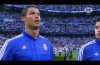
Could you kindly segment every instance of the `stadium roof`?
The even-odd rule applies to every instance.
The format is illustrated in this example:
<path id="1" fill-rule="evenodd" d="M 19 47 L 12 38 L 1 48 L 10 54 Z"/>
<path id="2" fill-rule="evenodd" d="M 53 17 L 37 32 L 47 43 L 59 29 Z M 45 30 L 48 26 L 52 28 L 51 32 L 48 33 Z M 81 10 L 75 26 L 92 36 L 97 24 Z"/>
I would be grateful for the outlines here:
<path id="1" fill-rule="evenodd" d="M 2 5 L 11 6 L 21 8 L 23 8 L 27 5 L 19 4 L 21 5 L 13 4 L 4 4 Z"/>

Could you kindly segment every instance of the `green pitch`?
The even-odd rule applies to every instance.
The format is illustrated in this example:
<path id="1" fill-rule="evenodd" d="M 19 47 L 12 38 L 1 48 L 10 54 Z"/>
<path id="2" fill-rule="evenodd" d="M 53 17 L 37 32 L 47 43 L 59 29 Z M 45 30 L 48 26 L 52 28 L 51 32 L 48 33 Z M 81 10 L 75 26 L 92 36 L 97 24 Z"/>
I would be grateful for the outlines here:
<path id="1" fill-rule="evenodd" d="M 65 61 L 63 60 L 64 58 L 63 59 L 64 52 L 61 52 L 61 56 L 60 57 L 58 52 L 55 56 L 55 61 Z M 76 60 L 77 52 L 78 51 L 73 51 L 72 55 L 73 53 L 73 55 L 72 59 L 68 60 L 70 59 L 66 59 L 66 61 L 75 61 Z"/>

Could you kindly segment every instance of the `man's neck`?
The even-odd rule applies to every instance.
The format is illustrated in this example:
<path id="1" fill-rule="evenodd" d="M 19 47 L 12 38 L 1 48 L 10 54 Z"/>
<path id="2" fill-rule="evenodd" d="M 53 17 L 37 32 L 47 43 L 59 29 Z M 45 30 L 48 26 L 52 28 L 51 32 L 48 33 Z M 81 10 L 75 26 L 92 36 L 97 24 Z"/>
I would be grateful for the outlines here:
<path id="1" fill-rule="evenodd" d="M 100 41 L 100 38 L 97 39 Z"/>
<path id="2" fill-rule="evenodd" d="M 39 30 L 40 29 L 36 30 L 25 29 L 25 32 L 32 36 L 33 38 L 37 38 L 37 37 L 39 34 Z"/>

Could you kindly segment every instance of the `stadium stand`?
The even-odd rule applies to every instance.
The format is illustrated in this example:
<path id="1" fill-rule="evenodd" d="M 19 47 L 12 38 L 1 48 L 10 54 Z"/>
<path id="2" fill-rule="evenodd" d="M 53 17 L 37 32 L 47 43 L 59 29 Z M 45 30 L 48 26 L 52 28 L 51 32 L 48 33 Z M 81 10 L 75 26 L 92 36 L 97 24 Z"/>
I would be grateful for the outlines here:
<path id="1" fill-rule="evenodd" d="M 94 34 L 95 22 L 98 17 L 100 17 L 100 13 L 99 9 L 100 5 L 69 5 L 53 4 L 49 5 L 51 4 L 43 5 L 37 4 L 38 7 L 41 12 L 41 25 L 40 34 L 44 36 L 49 39 L 52 43 L 54 47 L 55 51 L 55 53 L 59 51 L 64 49 L 64 47 L 71 47 L 75 50 L 78 49 L 84 44 L 88 42 L 94 38 Z M 1 48 L 3 44 L 6 39 L 11 38 L 21 33 L 21 32 L 24 28 L 24 25 L 22 21 L 21 20 L 21 16 L 20 12 L 25 5 L 19 5 L 15 4 L 17 5 L 11 4 L 2 4 L 4 5 L 0 5 L 1 9 L 2 8 L 0 12 L 0 46 Z M 85 14 L 84 10 L 86 7 L 91 7 L 93 9 L 93 13 L 92 11 L 91 15 L 86 15 L 86 12 Z"/>

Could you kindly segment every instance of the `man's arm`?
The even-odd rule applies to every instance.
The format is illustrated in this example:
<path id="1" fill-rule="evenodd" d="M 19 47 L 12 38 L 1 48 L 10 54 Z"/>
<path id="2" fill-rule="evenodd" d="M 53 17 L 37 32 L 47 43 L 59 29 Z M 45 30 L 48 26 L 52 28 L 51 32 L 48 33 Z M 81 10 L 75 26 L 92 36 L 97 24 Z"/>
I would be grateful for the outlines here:
<path id="1" fill-rule="evenodd" d="M 84 57 L 85 53 L 85 50 L 83 45 L 78 52 L 76 59 L 78 61 L 84 61 L 85 59 L 85 55 Z"/>
<path id="2" fill-rule="evenodd" d="M 6 40 L 0 51 L 0 60 L 3 61 L 8 61 L 13 60 L 13 56 L 11 55 L 13 55 L 11 47 L 12 45 L 9 43 L 10 39 Z"/>
<path id="3" fill-rule="evenodd" d="M 54 57 L 54 52 L 52 44 L 51 47 L 51 60 L 54 61 L 55 60 Z"/>

